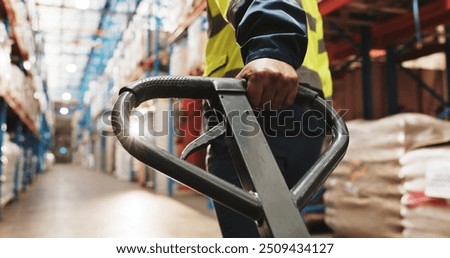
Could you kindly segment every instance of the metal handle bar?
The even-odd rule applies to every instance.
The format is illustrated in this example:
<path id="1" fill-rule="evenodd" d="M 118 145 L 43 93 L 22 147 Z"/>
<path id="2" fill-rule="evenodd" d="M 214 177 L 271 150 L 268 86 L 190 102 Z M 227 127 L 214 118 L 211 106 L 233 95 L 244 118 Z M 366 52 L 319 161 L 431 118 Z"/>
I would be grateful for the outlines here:
<path id="1" fill-rule="evenodd" d="M 308 106 L 312 109 L 321 112 L 325 119 L 326 125 L 330 129 L 332 136 L 332 142 L 324 152 L 297 184 L 291 189 L 298 208 L 303 209 L 304 207 L 328 177 L 334 170 L 345 155 L 349 142 L 349 135 L 347 127 L 344 121 L 334 108 L 330 105 L 315 92 L 305 87 L 298 88 L 299 89 L 296 101 L 299 105 Z"/>
<path id="2" fill-rule="evenodd" d="M 258 197 L 247 192 L 185 161 L 180 159 L 157 147 L 145 141 L 135 140 L 124 133 L 130 131 L 130 114 L 133 109 L 145 101 L 158 98 L 184 98 L 217 100 L 222 92 L 241 94 L 245 94 L 244 82 L 236 79 L 224 78 L 184 77 L 153 77 L 132 83 L 121 90 L 120 95 L 115 104 L 112 114 L 112 123 L 116 136 L 127 151 L 137 159 L 176 180 L 230 208 L 257 221 L 264 215 L 261 202 Z M 332 107 L 319 97 L 318 93 L 304 87 L 300 87 L 296 101 L 304 106 L 316 109 L 323 115 L 333 134 L 333 141 L 325 152 L 291 191 L 298 208 L 301 209 L 338 164 L 345 154 L 348 143 L 348 133 L 345 123 Z"/>
<path id="3" fill-rule="evenodd" d="M 133 108 L 138 106 L 143 102 L 151 99 L 162 98 L 181 98 L 204 99 L 211 99 L 217 96 L 212 80 L 207 78 L 199 77 L 152 77 L 131 84 L 121 89 L 120 95 L 115 104 L 112 114 L 112 124 L 114 132 L 118 139 L 127 151 L 137 159 L 172 178 L 217 201 L 253 219 L 259 219 L 262 215 L 261 203 L 251 194 L 187 162 L 176 157 L 146 141 L 135 141 L 125 133 L 130 131 L 130 113 Z"/>

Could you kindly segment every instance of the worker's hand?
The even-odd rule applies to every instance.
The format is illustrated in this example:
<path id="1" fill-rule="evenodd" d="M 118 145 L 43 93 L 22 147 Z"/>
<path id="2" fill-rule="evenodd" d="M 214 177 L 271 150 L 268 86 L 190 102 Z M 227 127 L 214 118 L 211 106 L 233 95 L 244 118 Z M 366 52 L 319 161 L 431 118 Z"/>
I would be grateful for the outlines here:
<path id="1" fill-rule="evenodd" d="M 267 108 L 269 103 L 271 103 L 272 108 L 278 109 L 290 106 L 294 103 L 296 97 L 299 79 L 296 70 L 289 64 L 275 59 L 264 58 L 260 59 L 257 59 L 247 64 L 237 76 L 240 79 L 244 78 L 247 79 L 247 95 L 252 106 L 256 108 Z"/>

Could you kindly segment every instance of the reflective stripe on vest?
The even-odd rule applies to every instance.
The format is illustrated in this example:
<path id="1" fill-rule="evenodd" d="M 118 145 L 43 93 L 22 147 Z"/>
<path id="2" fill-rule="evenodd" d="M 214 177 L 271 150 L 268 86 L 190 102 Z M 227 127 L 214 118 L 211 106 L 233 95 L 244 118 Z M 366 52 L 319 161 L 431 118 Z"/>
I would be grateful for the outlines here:
<path id="1" fill-rule="evenodd" d="M 301 82 L 307 83 L 313 87 L 322 88 L 325 97 L 332 97 L 332 82 L 331 73 L 329 67 L 329 61 L 325 46 L 323 31 L 323 21 L 316 2 L 315 0 L 296 0 L 304 9 L 307 15 L 308 27 L 308 47 L 304 61 L 298 72 Z"/>
<path id="2" fill-rule="evenodd" d="M 236 42 L 235 33 L 231 25 L 225 19 L 227 11 L 231 1 L 219 0 L 208 0 L 208 9 L 207 7 L 209 26 L 209 38 L 206 50 L 206 62 L 204 75 L 212 77 L 235 77 L 244 65 L 239 46 Z M 323 37 L 323 22 L 315 0 L 297 0 L 302 6 L 307 14 L 308 26 L 308 47 L 304 62 L 298 70 L 299 77 L 301 82 L 323 90 L 325 97 L 331 97 L 332 93 L 332 81 L 329 66 L 328 56 L 326 52 Z"/>
<path id="3" fill-rule="evenodd" d="M 212 77 L 235 77 L 244 65 L 241 55 L 240 48 L 236 41 L 234 29 L 232 27 L 224 18 L 229 7 L 230 1 L 218 0 L 208 0 L 208 6 L 207 11 L 209 26 L 208 37 L 209 37 L 206 49 L 206 62 L 204 75 Z"/>

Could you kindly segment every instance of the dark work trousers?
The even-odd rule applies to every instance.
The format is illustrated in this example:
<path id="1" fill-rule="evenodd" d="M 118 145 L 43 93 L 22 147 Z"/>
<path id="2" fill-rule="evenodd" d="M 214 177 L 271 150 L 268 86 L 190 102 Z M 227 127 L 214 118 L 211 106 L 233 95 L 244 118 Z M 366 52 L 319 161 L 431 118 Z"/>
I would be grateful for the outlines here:
<path id="1" fill-rule="evenodd" d="M 294 186 L 319 157 L 323 142 L 325 127 L 323 119 L 318 119 L 318 114 L 311 111 L 306 112 L 298 106 L 295 106 L 282 112 L 271 111 L 267 111 L 256 113 L 259 122 L 264 131 L 265 136 L 287 184 L 290 189 Z M 230 238 L 256 237 L 260 236 L 258 232 L 254 221 L 233 211 L 218 203 L 215 203 L 216 214 L 219 222 L 223 237 Z M 208 147 L 207 165 L 209 172 L 233 184 L 241 187 L 239 179 L 232 160 L 225 143 L 225 139 L 217 139 Z M 249 151 L 257 151 L 250 148 Z"/>

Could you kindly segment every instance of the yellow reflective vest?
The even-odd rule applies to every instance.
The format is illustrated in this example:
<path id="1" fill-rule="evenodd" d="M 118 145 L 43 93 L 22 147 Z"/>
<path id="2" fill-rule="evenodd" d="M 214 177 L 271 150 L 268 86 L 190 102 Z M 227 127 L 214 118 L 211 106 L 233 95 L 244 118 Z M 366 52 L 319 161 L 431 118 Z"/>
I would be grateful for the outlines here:
<path id="1" fill-rule="evenodd" d="M 235 32 L 232 26 L 226 20 L 226 16 L 231 0 L 208 0 L 208 8 L 207 8 L 209 24 L 209 29 L 208 34 L 209 38 L 206 49 L 206 59 L 204 76 L 213 77 L 235 77 L 244 66 L 239 45 L 236 43 Z M 308 24 L 308 46 L 303 64 L 297 71 L 299 75 L 300 82 L 309 84 L 310 86 L 322 89 L 326 98 L 332 97 L 332 80 L 329 65 L 328 55 L 325 48 L 323 30 L 323 22 L 316 0 L 297 0 L 306 12 Z"/>

